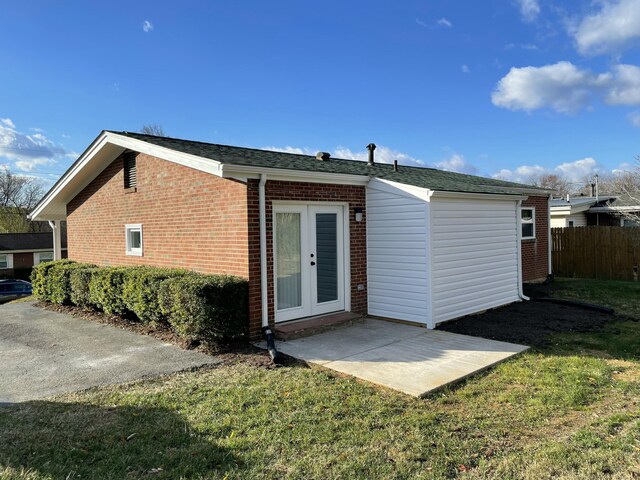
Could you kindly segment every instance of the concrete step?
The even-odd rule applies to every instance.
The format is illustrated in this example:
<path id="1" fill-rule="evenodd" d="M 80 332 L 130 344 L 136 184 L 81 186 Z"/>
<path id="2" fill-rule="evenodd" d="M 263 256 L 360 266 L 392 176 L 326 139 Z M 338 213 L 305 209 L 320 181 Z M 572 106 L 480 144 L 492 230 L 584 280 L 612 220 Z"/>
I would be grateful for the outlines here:
<path id="1" fill-rule="evenodd" d="M 304 319 L 296 320 L 281 324 L 277 324 L 273 329 L 274 334 L 278 340 L 289 340 L 306 337 L 345 326 L 352 325 L 356 323 L 364 323 L 365 319 L 361 314 L 346 312 L 338 312 Z"/>

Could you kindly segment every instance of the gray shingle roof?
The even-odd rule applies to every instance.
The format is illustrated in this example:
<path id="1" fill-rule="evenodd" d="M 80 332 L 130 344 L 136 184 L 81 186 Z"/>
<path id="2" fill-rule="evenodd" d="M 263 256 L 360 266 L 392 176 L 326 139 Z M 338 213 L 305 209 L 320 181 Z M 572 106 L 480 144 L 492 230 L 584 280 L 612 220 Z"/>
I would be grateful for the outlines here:
<path id="1" fill-rule="evenodd" d="M 52 232 L 44 232 L 40 233 L 8 233 L 0 234 L 0 252 L 20 250 L 36 250 L 49 249 L 53 250 L 53 236 Z M 61 232 L 61 248 L 67 248 L 66 230 L 64 228 Z"/>
<path id="2" fill-rule="evenodd" d="M 138 133 L 112 131 L 118 134 L 177 151 L 215 160 L 223 164 L 315 172 L 369 176 L 438 191 L 499 194 L 516 194 L 539 189 L 541 195 L 545 195 L 548 190 L 522 184 L 435 169 L 400 165 L 395 173 L 392 165 L 380 163 L 370 166 L 362 161 L 333 158 L 327 161 L 321 161 L 312 156 L 214 144 L 202 142 L 147 135 Z"/>

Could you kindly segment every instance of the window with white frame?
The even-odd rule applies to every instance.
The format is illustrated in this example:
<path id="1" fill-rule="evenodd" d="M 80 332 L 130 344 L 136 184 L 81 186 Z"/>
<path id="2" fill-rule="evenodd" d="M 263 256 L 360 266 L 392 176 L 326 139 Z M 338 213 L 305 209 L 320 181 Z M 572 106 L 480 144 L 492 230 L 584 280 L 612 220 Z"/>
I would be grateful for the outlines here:
<path id="1" fill-rule="evenodd" d="M 13 255 L 11 254 L 0 254 L 0 269 L 9 269 L 13 268 Z"/>
<path id="2" fill-rule="evenodd" d="M 143 256 L 143 239 L 142 224 L 125 224 L 126 244 L 126 255 L 139 256 Z"/>
<path id="3" fill-rule="evenodd" d="M 521 208 L 521 215 L 522 237 L 523 240 L 535 238 L 535 208 L 528 207 L 526 208 Z"/>
<path id="4" fill-rule="evenodd" d="M 43 262 L 46 262 L 53 261 L 54 255 L 55 254 L 51 251 L 52 252 L 38 252 L 34 253 L 34 266 L 39 264 Z"/>

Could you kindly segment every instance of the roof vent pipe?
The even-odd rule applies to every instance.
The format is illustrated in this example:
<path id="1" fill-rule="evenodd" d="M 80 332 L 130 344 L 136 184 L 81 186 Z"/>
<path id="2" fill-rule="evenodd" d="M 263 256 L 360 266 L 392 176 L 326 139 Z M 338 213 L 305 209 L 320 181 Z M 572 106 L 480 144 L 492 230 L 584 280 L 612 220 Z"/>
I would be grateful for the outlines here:
<path id="1" fill-rule="evenodd" d="M 369 166 L 373 166 L 374 164 L 374 150 L 376 149 L 376 145 L 373 143 L 369 143 L 366 148 L 369 150 L 368 160 L 368 164 Z"/>
<path id="2" fill-rule="evenodd" d="M 317 152 L 316 157 L 316 159 L 324 161 L 329 160 L 330 156 L 330 153 L 326 152 Z"/>
<path id="3" fill-rule="evenodd" d="M 396 172 L 398 171 L 398 161 L 397 159 L 393 161 L 393 171 Z"/>

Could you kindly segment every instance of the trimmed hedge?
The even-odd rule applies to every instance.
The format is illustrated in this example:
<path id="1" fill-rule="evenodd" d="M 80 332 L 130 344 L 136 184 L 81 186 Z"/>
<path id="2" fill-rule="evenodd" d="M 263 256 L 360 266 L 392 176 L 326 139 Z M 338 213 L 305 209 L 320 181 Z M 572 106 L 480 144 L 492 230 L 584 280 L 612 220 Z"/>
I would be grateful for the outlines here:
<path id="1" fill-rule="evenodd" d="M 162 311 L 166 316 L 173 329 L 181 336 L 190 339 L 198 339 L 208 341 L 220 341 L 224 342 L 243 338 L 247 332 L 248 304 L 248 283 L 243 279 L 231 276 L 190 274 L 171 278 L 162 283 L 159 292 L 159 301 Z"/>
<path id="2" fill-rule="evenodd" d="M 65 260 L 41 263 L 34 268 L 31 279 L 35 295 L 43 300 L 60 304 L 70 304 L 98 309 L 110 314 L 124 315 L 137 318 L 140 322 L 169 324 L 177 334 L 187 339 L 209 342 L 222 342 L 240 339 L 246 337 L 248 322 L 248 282 L 242 278 L 225 275 L 205 275 L 183 270 L 142 266 L 134 267 L 102 267 Z"/>

